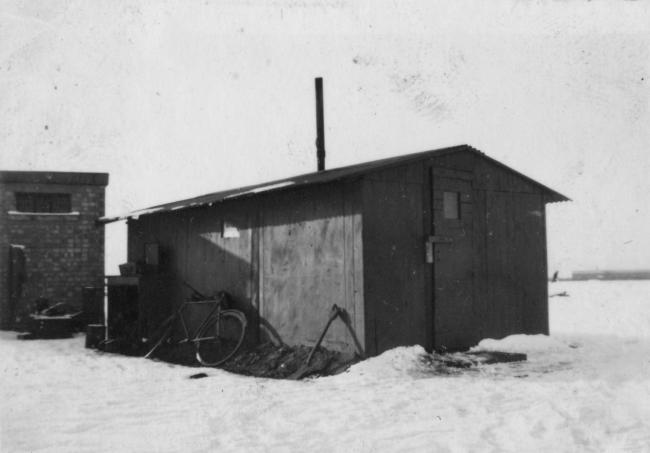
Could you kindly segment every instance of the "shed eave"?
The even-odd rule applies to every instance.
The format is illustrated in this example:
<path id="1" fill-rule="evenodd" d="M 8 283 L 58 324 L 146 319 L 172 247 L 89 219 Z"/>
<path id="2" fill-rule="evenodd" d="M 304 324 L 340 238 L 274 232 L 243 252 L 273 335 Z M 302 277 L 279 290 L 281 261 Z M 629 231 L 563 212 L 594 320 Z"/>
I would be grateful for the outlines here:
<path id="1" fill-rule="evenodd" d="M 392 157 L 323 171 L 310 173 L 260 184 L 206 194 L 169 203 L 162 204 L 116 216 L 105 216 L 98 219 L 99 223 L 105 224 L 122 220 L 135 219 L 141 216 L 204 206 L 227 201 L 256 196 L 262 194 L 327 183 L 348 179 L 418 160 L 437 157 L 458 152 L 468 151 L 499 166 L 538 187 L 544 191 L 546 202 L 553 202 L 570 201 L 570 199 L 527 176 L 488 156 L 467 144 Z"/>

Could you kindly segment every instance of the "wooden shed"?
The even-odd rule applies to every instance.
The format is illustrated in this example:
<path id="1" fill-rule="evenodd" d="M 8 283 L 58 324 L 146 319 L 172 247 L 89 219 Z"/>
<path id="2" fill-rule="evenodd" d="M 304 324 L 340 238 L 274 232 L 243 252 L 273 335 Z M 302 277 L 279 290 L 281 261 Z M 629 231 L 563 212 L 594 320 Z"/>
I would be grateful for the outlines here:
<path id="1" fill-rule="evenodd" d="M 128 218 L 128 259 L 145 269 L 139 279 L 138 324 L 144 336 L 186 296 L 183 280 L 205 293 L 227 290 L 252 321 L 251 334 L 256 340 L 275 333 L 287 344 L 314 344 L 334 303 L 346 310 L 360 344 L 369 356 L 397 346 L 419 344 L 430 350 L 460 350 L 476 344 L 482 338 L 500 338 L 514 333 L 549 334 L 548 313 L 545 204 L 569 199 L 466 145 L 395 157 L 207 195 L 148 208 L 122 216 L 102 218 L 105 223 Z M 325 338 L 324 347 L 343 351 L 355 350 L 354 338 L 342 323 L 335 322 Z"/>

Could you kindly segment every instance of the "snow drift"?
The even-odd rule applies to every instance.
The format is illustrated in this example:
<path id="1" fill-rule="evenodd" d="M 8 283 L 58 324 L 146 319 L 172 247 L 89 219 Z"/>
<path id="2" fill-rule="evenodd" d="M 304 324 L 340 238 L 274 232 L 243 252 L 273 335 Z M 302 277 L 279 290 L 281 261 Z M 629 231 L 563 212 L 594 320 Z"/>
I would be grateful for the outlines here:
<path id="1" fill-rule="evenodd" d="M 475 349 L 497 349 L 530 354 L 527 362 L 489 365 L 447 376 L 429 374 L 421 358 L 427 354 L 420 346 L 397 348 L 355 365 L 345 374 L 303 381 L 283 381 L 237 376 L 217 369 L 185 367 L 86 350 L 82 339 L 18 341 L 13 333 L 0 333 L 0 398 L 0 451 L 60 452 L 295 451 L 559 451 L 646 451 L 650 441 L 650 345 L 641 326 L 650 322 L 646 293 L 650 295 L 650 282 L 624 283 L 555 283 L 553 289 L 567 290 L 571 297 L 551 299 L 551 337 L 515 335 L 501 340 L 484 340 Z M 598 320 L 608 318 L 609 328 L 604 333 Z M 209 375 L 203 379 L 187 379 L 198 371 Z M 572 326 L 579 324 L 582 330 L 574 334 Z"/>

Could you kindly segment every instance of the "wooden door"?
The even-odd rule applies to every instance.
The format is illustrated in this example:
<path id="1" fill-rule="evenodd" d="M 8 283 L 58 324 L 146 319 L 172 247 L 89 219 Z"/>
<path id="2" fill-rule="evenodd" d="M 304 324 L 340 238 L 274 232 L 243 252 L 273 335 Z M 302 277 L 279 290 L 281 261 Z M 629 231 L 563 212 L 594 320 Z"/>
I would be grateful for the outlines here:
<path id="1" fill-rule="evenodd" d="M 2 310 L 5 318 L 1 320 L 3 328 L 12 328 L 15 322 L 17 309 L 21 304 L 24 283 L 26 278 L 26 262 L 25 258 L 24 247 L 20 245 L 9 245 L 9 267 L 8 290 L 8 306 Z"/>
<path id="2" fill-rule="evenodd" d="M 474 288 L 473 263 L 473 225 L 472 174 L 467 172 L 437 168 L 431 169 L 432 192 L 432 216 L 431 235 L 428 239 L 427 248 L 427 259 L 433 266 L 433 321 L 434 348 L 438 350 L 453 350 L 464 349 L 470 346 L 475 336 L 472 331 L 473 317 L 472 309 Z"/>

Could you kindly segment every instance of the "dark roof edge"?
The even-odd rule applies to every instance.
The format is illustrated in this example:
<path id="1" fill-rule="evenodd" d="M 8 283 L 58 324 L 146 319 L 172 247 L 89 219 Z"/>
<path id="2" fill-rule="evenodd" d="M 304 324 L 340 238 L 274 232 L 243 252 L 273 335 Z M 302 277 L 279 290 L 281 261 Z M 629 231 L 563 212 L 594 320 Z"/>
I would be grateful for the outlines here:
<path id="1" fill-rule="evenodd" d="M 255 189 L 269 187 L 264 193 L 279 191 L 293 188 L 332 182 L 401 165 L 408 162 L 434 156 L 440 156 L 460 151 L 468 148 L 468 145 L 458 145 L 456 146 L 402 155 L 330 169 L 319 172 L 314 172 L 233 189 L 228 189 L 157 205 L 129 212 L 125 214 L 113 216 L 105 216 L 98 219 L 99 223 L 105 224 L 160 212 L 193 208 L 222 201 L 236 199 L 256 195 Z M 229 194 L 220 200 L 212 199 L 223 194 Z M 312 177 L 314 181 L 300 181 Z"/>
<path id="2" fill-rule="evenodd" d="M 67 172 L 33 171 L 3 171 L 0 171 L 0 183 L 26 183 L 49 184 L 82 185 L 94 185 L 107 186 L 109 178 L 109 173 Z"/>
<path id="3" fill-rule="evenodd" d="M 462 151 L 468 151 L 504 169 L 513 173 L 545 191 L 547 202 L 570 201 L 567 197 L 524 175 L 468 145 L 464 144 L 450 147 L 398 156 L 317 172 L 310 173 L 254 185 L 216 192 L 157 205 L 116 216 L 105 216 L 99 219 L 99 222 L 104 224 L 155 213 L 187 209 L 224 201 L 253 196 L 260 193 L 266 193 L 319 184 L 327 183 L 402 165 L 409 162 L 434 157 L 438 157 Z"/>
<path id="4" fill-rule="evenodd" d="M 514 169 L 501 162 L 490 157 L 469 145 L 466 145 L 467 149 L 474 153 L 475 153 L 488 161 L 510 172 L 511 172 L 530 183 L 542 189 L 547 192 L 547 202 L 557 202 L 572 201 L 571 199 L 560 193 Z"/>

